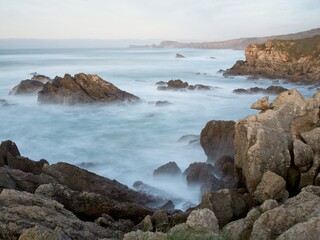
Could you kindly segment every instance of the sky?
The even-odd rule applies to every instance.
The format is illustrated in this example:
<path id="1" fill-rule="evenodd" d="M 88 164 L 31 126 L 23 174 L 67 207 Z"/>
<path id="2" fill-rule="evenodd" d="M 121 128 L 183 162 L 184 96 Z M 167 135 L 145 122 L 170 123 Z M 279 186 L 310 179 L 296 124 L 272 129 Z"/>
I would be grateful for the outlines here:
<path id="1" fill-rule="evenodd" d="M 244 37 L 268 36 L 298 32 L 320 27 L 320 0 L 0 0 L 0 39 L 12 38 L 23 39 L 138 39 L 184 40 L 207 41 L 216 41 Z"/>

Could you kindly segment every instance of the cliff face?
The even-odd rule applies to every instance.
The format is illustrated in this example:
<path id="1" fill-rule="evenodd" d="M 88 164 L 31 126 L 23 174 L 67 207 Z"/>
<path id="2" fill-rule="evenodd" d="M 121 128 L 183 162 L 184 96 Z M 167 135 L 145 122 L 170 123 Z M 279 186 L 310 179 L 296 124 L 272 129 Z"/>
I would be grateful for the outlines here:
<path id="1" fill-rule="evenodd" d="M 282 78 L 294 81 L 300 81 L 308 83 L 315 82 L 320 82 L 320 35 L 304 39 L 287 41 L 283 40 L 270 40 L 263 44 L 251 44 L 246 48 L 245 53 L 246 61 L 237 61 L 232 68 L 228 69 L 223 75 L 249 75 L 256 78 L 262 77 L 271 78 Z"/>

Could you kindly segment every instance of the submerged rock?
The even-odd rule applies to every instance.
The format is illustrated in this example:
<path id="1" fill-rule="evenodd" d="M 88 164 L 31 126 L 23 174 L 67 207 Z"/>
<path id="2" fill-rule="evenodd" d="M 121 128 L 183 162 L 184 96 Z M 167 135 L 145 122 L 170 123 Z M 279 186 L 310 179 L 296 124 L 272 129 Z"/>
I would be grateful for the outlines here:
<path id="1" fill-rule="evenodd" d="M 67 74 L 62 78 L 57 76 L 50 84 L 49 82 L 44 85 L 43 90 L 39 92 L 38 97 L 38 101 L 42 103 L 68 104 L 70 105 L 77 104 L 100 103 L 122 102 L 126 101 L 131 102 L 139 100 L 139 98 L 131 94 L 121 90 L 109 82 L 105 81 L 96 75 L 88 75 L 81 73 L 73 76 Z"/>
<path id="2" fill-rule="evenodd" d="M 182 174 L 181 170 L 175 162 L 170 162 L 166 164 L 161 166 L 155 170 L 154 169 L 153 176 L 157 177 L 166 176 L 170 176 L 174 177 L 179 176 Z"/>
<path id="3" fill-rule="evenodd" d="M 281 86 L 271 86 L 267 88 L 252 87 L 254 88 L 245 89 L 241 88 L 233 90 L 233 93 L 242 94 L 256 94 L 261 93 L 266 94 L 277 95 L 285 91 L 287 91 L 289 90 Z"/>
<path id="4" fill-rule="evenodd" d="M 185 56 L 181 54 L 177 53 L 176 54 L 176 58 L 185 58 Z"/>

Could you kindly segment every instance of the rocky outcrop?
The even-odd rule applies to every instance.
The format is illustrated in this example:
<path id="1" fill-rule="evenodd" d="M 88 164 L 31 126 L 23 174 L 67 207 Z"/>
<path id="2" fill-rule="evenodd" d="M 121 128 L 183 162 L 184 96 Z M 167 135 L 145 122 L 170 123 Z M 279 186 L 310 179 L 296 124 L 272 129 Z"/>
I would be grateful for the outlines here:
<path id="1" fill-rule="evenodd" d="M 108 179 L 66 163 L 60 163 L 49 165 L 47 161 L 41 160 L 37 162 L 21 156 L 17 146 L 11 141 L 4 141 L 0 145 L 0 239 L 18 239 L 24 232 L 24 237 L 36 234 L 42 234 L 50 236 L 66 236 L 62 239 L 96 239 L 108 237 L 112 239 L 121 239 L 124 233 L 132 230 L 133 226 L 136 224 L 155 211 L 145 206 L 149 204 L 156 204 L 155 198 L 134 191 L 114 180 Z M 109 219 L 113 219 L 111 224 Z"/>
<path id="2" fill-rule="evenodd" d="M 177 53 L 176 54 L 176 58 L 185 58 L 185 56 L 181 54 Z"/>
<path id="3" fill-rule="evenodd" d="M 38 81 L 44 83 L 50 82 L 53 80 L 49 77 L 44 75 L 39 74 L 35 74 L 31 79 L 31 80 Z"/>
<path id="4" fill-rule="evenodd" d="M 16 86 L 11 90 L 9 94 L 12 95 L 19 95 L 36 94 L 40 91 L 41 91 L 44 85 L 44 83 L 36 80 L 23 80 Z"/>
<path id="5" fill-rule="evenodd" d="M 271 86 L 267 88 L 265 88 L 255 87 L 247 89 L 240 88 L 233 90 L 233 93 L 242 94 L 266 94 L 277 95 L 285 91 L 287 91 L 289 90 L 281 86 Z"/>
<path id="6" fill-rule="evenodd" d="M 63 78 L 57 77 L 50 83 L 46 83 L 43 88 L 38 95 L 38 101 L 42 103 L 66 104 L 70 105 L 77 104 L 104 103 L 121 102 L 127 101 L 131 102 L 139 100 L 139 98 L 131 94 L 121 90 L 109 82 L 105 81 L 97 75 L 93 75 L 81 73 L 73 76 L 66 74 Z"/>
<path id="7" fill-rule="evenodd" d="M 246 48 L 245 53 L 246 60 L 244 61 L 240 60 L 235 63 L 233 67 L 227 70 L 224 74 L 225 76 L 236 75 L 249 75 L 255 78 L 263 77 L 270 78 L 282 78 L 294 81 L 298 81 L 304 83 L 320 82 L 320 72 L 319 68 L 320 60 L 319 56 L 320 50 L 320 35 L 309 38 L 289 41 L 277 40 L 270 40 L 263 44 L 251 44 Z"/>
<path id="8" fill-rule="evenodd" d="M 157 90 L 163 91 L 166 90 L 183 90 L 198 91 L 202 91 L 211 90 L 212 88 L 212 87 L 200 84 L 191 85 L 190 86 L 188 82 L 183 82 L 182 80 L 178 79 L 174 80 L 170 80 L 167 82 L 162 82 L 164 81 L 158 82 L 155 84 L 158 85 Z"/>
<path id="9" fill-rule="evenodd" d="M 208 122 L 201 132 L 200 141 L 201 145 L 204 150 L 209 162 L 214 162 L 221 157 L 226 155 L 234 158 L 234 137 L 235 129 L 234 131 L 235 121 L 213 121 Z"/>
<path id="10" fill-rule="evenodd" d="M 293 89 L 282 93 L 271 103 L 271 108 L 261 112 L 260 114 L 249 116 L 244 119 L 238 121 L 235 126 L 235 163 L 238 168 L 242 169 L 242 173 L 246 180 L 246 186 L 250 192 L 254 192 L 257 186 L 260 182 L 264 173 L 268 170 L 275 173 L 284 179 L 291 185 L 295 188 L 299 185 L 302 187 L 313 183 L 318 170 L 319 163 L 317 153 L 312 160 L 313 164 L 313 168 L 311 168 L 306 173 L 304 168 L 297 172 L 293 169 L 301 168 L 302 160 L 298 160 L 300 155 L 297 153 L 303 151 L 300 144 L 294 143 L 295 140 L 300 139 L 304 141 L 303 136 L 309 132 L 318 128 L 320 99 L 319 93 L 310 99 L 304 98 L 297 90 Z M 320 150 L 318 145 L 312 147 L 315 154 Z M 294 162 L 294 155 L 298 159 Z M 309 151 L 308 156 L 313 157 Z M 305 160 L 309 164 L 311 160 Z M 294 165 L 298 163 L 298 166 Z"/>

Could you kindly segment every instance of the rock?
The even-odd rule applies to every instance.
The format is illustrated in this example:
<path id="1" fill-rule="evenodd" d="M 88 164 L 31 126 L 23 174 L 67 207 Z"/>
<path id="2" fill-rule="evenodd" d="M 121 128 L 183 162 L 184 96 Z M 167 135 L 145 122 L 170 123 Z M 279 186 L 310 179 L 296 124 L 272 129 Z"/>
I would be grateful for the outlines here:
<path id="1" fill-rule="evenodd" d="M 63 235 L 56 231 L 53 231 L 52 229 L 41 226 L 36 225 L 35 227 L 27 229 L 28 230 L 23 231 L 23 232 L 19 238 L 19 240 L 31 240 L 29 239 L 36 240 L 66 240 L 71 239 L 65 235 Z"/>
<path id="2" fill-rule="evenodd" d="M 7 173 L 2 171 L 2 168 L 0 168 L 0 193 L 4 188 L 11 189 L 16 189 L 16 184 Z"/>
<path id="3" fill-rule="evenodd" d="M 0 147 L 0 166 L 3 166 L 8 164 L 8 158 L 12 157 L 16 157 L 21 156 L 19 151 L 15 143 L 9 140 L 1 142 Z"/>
<path id="4" fill-rule="evenodd" d="M 260 208 L 263 213 L 267 211 L 271 210 L 277 207 L 279 207 L 279 205 L 277 201 L 273 199 L 269 199 L 265 201 L 264 201 L 262 205 L 260 205 Z"/>
<path id="5" fill-rule="evenodd" d="M 169 230 L 167 234 L 168 239 L 190 239 L 191 235 L 192 235 L 192 231 L 190 227 L 185 223 L 181 223 L 181 224 L 176 225 Z"/>
<path id="6" fill-rule="evenodd" d="M 244 221 L 246 225 L 249 229 L 252 229 L 253 226 L 255 221 L 261 216 L 262 212 L 256 208 L 252 208 L 248 213 L 246 217 L 245 216 Z"/>
<path id="7" fill-rule="evenodd" d="M 170 162 L 166 164 L 161 166 L 155 170 L 154 169 L 153 176 L 157 177 L 160 176 L 171 176 L 173 177 L 180 176 L 182 173 L 180 169 L 175 162 Z"/>
<path id="8" fill-rule="evenodd" d="M 223 232 L 229 239 L 236 240 L 245 240 L 250 239 L 251 233 L 251 229 L 245 224 L 244 219 L 241 219 L 231 222 L 228 224 L 223 228 Z"/>
<path id="9" fill-rule="evenodd" d="M 53 80 L 47 76 L 43 75 L 37 75 L 39 74 L 35 75 L 31 78 L 31 80 L 38 81 L 44 83 L 50 82 Z"/>
<path id="10" fill-rule="evenodd" d="M 214 168 L 211 164 L 207 163 L 203 163 L 199 162 L 200 163 L 193 163 L 184 171 L 183 176 L 186 177 L 186 178 L 188 185 L 193 186 L 200 185 L 201 187 L 201 192 L 203 193 L 207 191 L 215 191 L 220 189 L 223 188 L 222 182 L 218 179 L 215 177 Z"/>
<path id="11" fill-rule="evenodd" d="M 249 94 L 251 93 L 247 90 L 242 88 L 237 88 L 239 89 L 235 89 L 234 88 L 233 93 L 240 94 Z"/>
<path id="12" fill-rule="evenodd" d="M 272 108 L 270 103 L 269 102 L 269 98 L 270 97 L 266 96 L 256 102 L 252 104 L 250 108 L 253 109 L 264 111 L 265 111 Z"/>
<path id="13" fill-rule="evenodd" d="M 121 90 L 109 82 L 105 81 L 96 75 L 87 75 L 83 73 L 74 75 L 74 77 L 67 74 L 62 78 L 57 76 L 50 84 L 49 82 L 44 85 L 43 90 L 39 92 L 38 97 L 38 101 L 42 103 L 67 104 L 71 105 L 76 104 L 100 103 L 121 102 L 127 101 L 132 102 L 139 100 L 139 98 L 131 94 Z"/>
<path id="14" fill-rule="evenodd" d="M 318 216 L 320 207 L 320 187 L 311 186 L 303 188 L 301 192 L 296 196 L 289 199 L 286 202 L 280 206 L 271 210 L 264 212 L 254 224 L 252 232 L 251 239 L 274 239 L 292 227 L 297 226 L 296 224 L 305 222 L 309 220 L 314 216 Z"/>
<path id="15" fill-rule="evenodd" d="M 111 238 L 115 238 L 116 236 L 114 232 L 90 222 L 83 222 L 77 218 L 69 211 L 65 209 L 62 204 L 43 196 L 14 190 L 4 189 L 0 195 L 0 220 L 1 224 L 0 231 L 0 237 L 4 239 L 16 239 L 27 229 L 33 228 L 35 226 L 43 227 L 52 229 L 59 228 L 69 239 L 84 239 Z"/>
<path id="16" fill-rule="evenodd" d="M 166 232 L 168 231 L 170 227 L 169 226 L 168 216 L 167 212 L 166 212 L 162 210 L 158 210 L 153 214 L 151 218 L 152 222 L 156 229 L 156 231 L 161 232 Z"/>
<path id="17" fill-rule="evenodd" d="M 320 72 L 317 67 L 320 61 L 319 54 L 320 36 L 316 36 L 297 40 L 270 40 L 263 44 L 251 44 L 246 48 L 245 53 L 246 61 L 237 61 L 231 68 L 226 70 L 223 76 L 244 75 L 248 75 L 254 78 L 258 78 L 262 77 L 272 79 L 286 79 L 295 82 L 310 83 L 319 81 L 320 77 Z"/>
<path id="18" fill-rule="evenodd" d="M 223 156 L 217 160 L 214 165 L 214 170 L 215 174 L 220 180 L 225 188 L 229 188 L 229 189 L 233 188 L 237 188 L 242 186 L 242 177 L 234 164 L 234 159 L 228 156 Z"/>
<path id="19" fill-rule="evenodd" d="M 162 206 L 159 208 L 162 210 L 169 212 L 173 211 L 175 207 L 174 203 L 170 200 L 168 201 Z"/>
<path id="20" fill-rule="evenodd" d="M 207 208 L 213 211 L 219 222 L 220 229 L 221 228 L 231 221 L 238 219 L 245 216 L 248 211 L 254 204 L 254 202 L 251 197 L 245 194 L 241 195 L 236 190 L 228 189 L 223 189 L 216 192 L 211 192 L 205 193 L 202 197 L 201 202 L 199 206 L 201 208 Z"/>
<path id="21" fill-rule="evenodd" d="M 314 155 L 312 148 L 308 145 L 304 143 L 300 140 L 295 140 L 293 143 L 294 162 L 295 166 L 299 168 L 300 172 L 304 173 L 305 172 L 312 166 Z"/>
<path id="22" fill-rule="evenodd" d="M 212 120 L 214 121 L 209 121 L 201 132 L 200 141 L 201 145 L 206 153 L 209 162 L 214 162 L 222 156 L 227 155 L 233 158 L 234 156 L 234 147 L 235 121 L 216 121 Z"/>
<path id="23" fill-rule="evenodd" d="M 156 107 L 160 107 L 165 106 L 172 105 L 172 103 L 168 101 L 157 101 L 155 104 Z"/>
<path id="24" fill-rule="evenodd" d="M 176 58 L 185 58 L 185 56 L 181 55 L 183 54 L 176 53 Z"/>
<path id="25" fill-rule="evenodd" d="M 319 171 L 320 167 L 320 152 L 317 152 L 314 157 L 312 166 L 311 166 L 307 172 L 303 173 L 302 172 L 300 176 L 299 189 L 300 189 L 309 185 L 313 185 L 316 177 Z"/>
<path id="26" fill-rule="evenodd" d="M 313 99 L 305 99 L 297 90 L 293 89 L 289 91 L 281 93 L 271 104 L 273 109 L 261 113 L 256 115 L 249 116 L 244 119 L 238 121 L 235 126 L 235 163 L 237 168 L 241 168 L 246 181 L 246 185 L 250 193 L 253 192 L 260 181 L 264 173 L 269 170 L 286 179 L 291 162 L 292 140 L 291 127 L 294 118 L 305 115 L 308 111 L 313 109 L 316 104 Z"/>
<path id="27" fill-rule="evenodd" d="M 153 227 L 152 220 L 150 215 L 148 215 L 141 221 L 143 222 L 139 223 L 138 229 L 142 230 L 144 232 L 148 232 L 148 231 L 152 232 L 153 231 Z"/>
<path id="28" fill-rule="evenodd" d="M 312 150 L 315 152 L 319 151 L 320 149 L 320 127 L 317 127 L 309 131 L 302 133 L 301 134 L 302 137 L 309 146 L 311 146 Z"/>
<path id="29" fill-rule="evenodd" d="M 316 186 L 320 186 L 320 173 L 318 173 L 315 179 L 315 181 L 314 185 Z"/>
<path id="30" fill-rule="evenodd" d="M 169 80 L 167 84 L 169 89 L 184 89 L 188 87 L 190 85 L 186 82 L 181 81 L 183 80 L 178 79 L 176 80 Z"/>
<path id="31" fill-rule="evenodd" d="M 233 93 L 242 94 L 264 94 L 277 95 L 283 92 L 287 91 L 289 90 L 281 86 L 269 86 L 268 88 L 252 87 L 254 88 L 245 89 L 241 88 L 235 89 L 234 88 Z"/>
<path id="32" fill-rule="evenodd" d="M 188 90 L 190 90 L 195 91 L 193 90 L 202 91 L 206 91 L 211 90 L 211 87 L 209 86 L 204 85 L 200 84 L 196 84 L 194 85 L 190 85 L 188 86 Z"/>
<path id="33" fill-rule="evenodd" d="M 215 215 L 212 211 L 206 208 L 202 209 L 200 209 L 192 211 L 189 216 L 186 223 L 190 228 L 197 232 L 211 232 L 218 233 L 219 229 L 218 220 Z"/>
<path id="34" fill-rule="evenodd" d="M 36 94 L 43 89 L 44 83 L 34 80 L 23 80 L 16 86 L 11 90 L 9 94 L 12 95 L 30 94 Z"/>
<path id="35" fill-rule="evenodd" d="M 143 239 L 150 240 L 167 240 L 167 238 L 166 234 L 159 232 L 154 232 L 156 233 L 150 232 L 144 232 L 139 230 L 135 232 L 130 232 L 124 235 L 124 236 L 123 240 L 145 240 Z"/>
<path id="36" fill-rule="evenodd" d="M 162 81 L 156 82 L 155 86 L 156 85 L 161 86 L 167 86 L 167 82 Z"/>
<path id="37" fill-rule="evenodd" d="M 223 156 L 216 160 L 214 164 L 214 169 L 215 173 L 219 178 L 223 177 L 223 176 L 228 174 L 229 170 L 228 172 L 229 165 L 233 165 L 234 163 L 234 159 L 232 157 L 228 156 Z"/>
<path id="38" fill-rule="evenodd" d="M 280 176 L 270 171 L 268 171 L 264 173 L 264 174 L 261 181 L 258 185 L 253 195 L 255 199 L 256 200 L 261 203 L 262 203 L 266 200 L 270 199 L 281 200 L 283 197 L 285 193 L 286 189 L 286 183 L 284 179 Z"/>
<path id="39" fill-rule="evenodd" d="M 277 240 L 284 240 L 288 239 L 295 240 L 318 240 L 320 235 L 320 217 L 314 217 L 303 223 L 299 223 L 295 225 L 285 232 L 278 237 Z"/>

